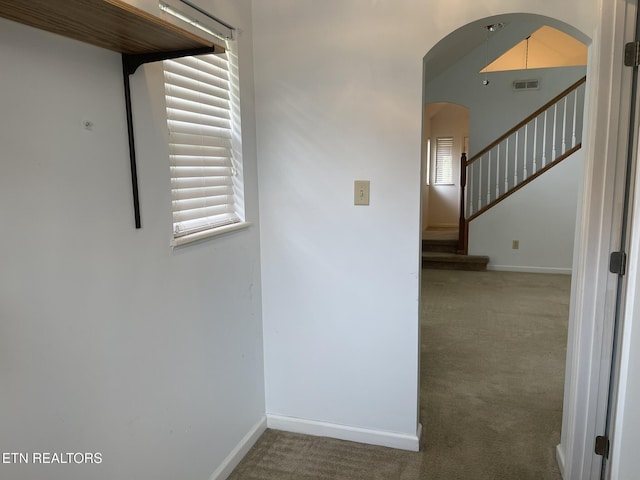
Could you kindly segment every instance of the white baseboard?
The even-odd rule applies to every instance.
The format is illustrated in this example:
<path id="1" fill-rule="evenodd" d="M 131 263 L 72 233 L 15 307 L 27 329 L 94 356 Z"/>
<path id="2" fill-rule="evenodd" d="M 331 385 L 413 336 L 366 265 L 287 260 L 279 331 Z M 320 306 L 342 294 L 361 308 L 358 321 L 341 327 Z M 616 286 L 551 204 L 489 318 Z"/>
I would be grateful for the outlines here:
<path id="1" fill-rule="evenodd" d="M 492 265 L 487 265 L 487 270 L 496 271 L 516 272 L 531 273 L 541 273 L 554 274 L 571 275 L 572 273 L 571 268 L 538 267 L 524 266 L 500 265 Z"/>
<path id="2" fill-rule="evenodd" d="M 322 436 L 361 443 L 414 451 L 419 451 L 420 441 L 423 425 L 419 424 L 415 435 L 402 434 L 391 432 L 374 430 L 329 423 L 284 416 L 267 414 L 267 426 L 272 429 L 317 436 Z"/>
<path id="3" fill-rule="evenodd" d="M 565 478 L 565 464 L 564 453 L 561 448 L 561 447 L 560 443 L 556 448 L 556 459 L 562 479 L 564 480 Z"/>
<path id="4" fill-rule="evenodd" d="M 214 472 L 210 477 L 210 480 L 226 480 L 244 457 L 253 446 L 262 434 L 267 428 L 267 420 L 265 416 L 257 423 L 251 429 L 241 440 L 225 459 L 224 459 L 222 463 Z"/>

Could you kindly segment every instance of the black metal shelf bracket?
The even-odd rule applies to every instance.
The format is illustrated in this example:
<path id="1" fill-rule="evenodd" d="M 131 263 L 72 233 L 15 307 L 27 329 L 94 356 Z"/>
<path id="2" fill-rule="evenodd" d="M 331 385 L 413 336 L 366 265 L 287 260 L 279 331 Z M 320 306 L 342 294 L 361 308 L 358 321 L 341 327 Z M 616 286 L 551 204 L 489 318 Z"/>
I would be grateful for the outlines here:
<path id="1" fill-rule="evenodd" d="M 141 220 L 138 181 L 134 133 L 130 81 L 130 76 L 135 73 L 138 67 L 146 63 L 155 62 L 170 59 L 214 53 L 221 53 L 225 51 L 213 45 L 210 47 L 205 47 L 194 49 L 182 50 L 167 52 L 157 52 L 145 54 L 122 54 L 122 61 L 127 124 L 129 151 L 132 187 L 134 214 L 135 225 L 136 229 L 141 229 Z"/>

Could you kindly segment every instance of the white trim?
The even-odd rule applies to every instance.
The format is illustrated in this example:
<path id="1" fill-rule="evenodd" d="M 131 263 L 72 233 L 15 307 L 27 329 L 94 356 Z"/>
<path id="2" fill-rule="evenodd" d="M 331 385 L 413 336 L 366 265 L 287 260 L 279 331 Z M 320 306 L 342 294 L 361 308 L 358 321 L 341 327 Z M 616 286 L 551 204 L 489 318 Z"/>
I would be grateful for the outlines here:
<path id="1" fill-rule="evenodd" d="M 255 424 L 223 461 L 210 477 L 210 480 L 226 480 L 229 476 L 267 428 L 267 420 L 264 416 L 257 424 Z"/>
<path id="2" fill-rule="evenodd" d="M 560 444 L 556 446 L 556 459 L 562 479 L 565 480 L 565 463 L 564 454 L 562 450 L 562 449 Z"/>
<path id="3" fill-rule="evenodd" d="M 619 360 L 617 392 L 614 396 L 613 407 L 611 438 L 611 456 L 608 463 L 610 479 L 628 478 L 624 476 L 630 469 L 629 465 L 637 464 L 637 460 L 628 454 L 634 447 L 628 445 L 631 443 L 630 432 L 637 428 L 637 422 L 629 421 L 627 416 L 632 417 L 631 411 L 637 409 L 632 400 L 634 393 L 634 385 L 638 382 L 634 379 L 633 350 L 639 348 L 635 345 L 638 334 L 633 332 L 638 329 L 638 321 L 640 309 L 640 271 L 638 259 L 638 253 L 640 246 L 640 226 L 634 217 L 631 227 L 631 238 L 626 250 L 629 251 L 626 289 L 627 293 L 624 309 L 624 319 L 621 319 L 620 328 Z M 638 193 L 640 168 L 635 171 L 635 185 L 633 189 L 633 211 L 638 213 L 640 205 L 640 197 Z M 635 159 L 637 163 L 637 150 Z"/>
<path id="4" fill-rule="evenodd" d="M 570 268 L 543 267 L 527 266 L 501 265 L 487 265 L 487 270 L 496 271 L 514 272 L 533 273 L 559 274 L 566 275 L 572 275 L 572 269 Z"/>
<path id="5" fill-rule="evenodd" d="M 240 222 L 210 229 L 192 234 L 186 235 L 182 237 L 172 238 L 170 242 L 172 247 L 178 247 L 200 241 L 213 237 L 222 235 L 236 231 L 248 228 L 251 226 L 251 222 Z"/>
<path id="6" fill-rule="evenodd" d="M 623 0 L 598 0 L 597 26 L 589 55 L 585 130 L 583 146 L 585 150 L 585 177 L 577 228 L 578 234 L 574 260 L 575 274 L 572 278 L 572 300 L 570 309 L 562 432 L 559 457 L 564 461 L 564 479 L 569 480 L 600 480 L 601 458 L 593 453 L 594 437 L 604 431 L 606 413 L 615 299 L 616 277 L 608 273 L 608 254 L 619 244 L 620 216 L 624 161 L 617 161 L 624 158 L 623 138 L 626 132 L 625 122 L 628 118 L 628 101 L 629 83 L 631 69 L 624 70 L 622 58 L 625 33 L 625 9 L 631 5 Z"/>
<path id="7" fill-rule="evenodd" d="M 420 440 L 423 425 L 419 424 L 415 435 L 411 435 L 385 431 L 375 430 L 330 423 L 277 415 L 267 414 L 267 422 L 268 428 L 290 432 L 316 436 L 321 436 L 362 443 L 419 452 Z"/>

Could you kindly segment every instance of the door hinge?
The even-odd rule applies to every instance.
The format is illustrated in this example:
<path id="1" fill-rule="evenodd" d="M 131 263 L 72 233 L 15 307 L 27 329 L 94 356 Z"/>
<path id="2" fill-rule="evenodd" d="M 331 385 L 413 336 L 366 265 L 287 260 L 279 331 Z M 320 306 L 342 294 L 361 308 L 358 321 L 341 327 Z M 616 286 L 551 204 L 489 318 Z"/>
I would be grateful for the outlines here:
<path id="1" fill-rule="evenodd" d="M 600 456 L 607 458 L 609 457 L 609 453 L 610 443 L 608 437 L 604 436 L 597 436 L 595 442 L 595 453 Z"/>
<path id="2" fill-rule="evenodd" d="M 640 40 L 635 42 L 630 42 L 625 45 L 625 51 L 624 60 L 625 66 L 636 67 L 640 66 Z"/>
<path id="3" fill-rule="evenodd" d="M 610 255 L 609 269 L 611 273 L 614 273 L 620 275 L 624 275 L 626 271 L 626 253 L 621 251 L 613 252 Z"/>

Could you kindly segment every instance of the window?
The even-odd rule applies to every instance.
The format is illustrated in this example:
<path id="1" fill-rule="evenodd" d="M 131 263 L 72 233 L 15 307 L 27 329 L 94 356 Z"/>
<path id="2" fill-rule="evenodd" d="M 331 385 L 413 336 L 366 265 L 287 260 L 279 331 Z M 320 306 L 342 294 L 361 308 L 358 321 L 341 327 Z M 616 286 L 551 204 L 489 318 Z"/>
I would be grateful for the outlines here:
<path id="1" fill-rule="evenodd" d="M 453 184 L 453 137 L 438 137 L 436 141 L 435 178 L 435 184 Z"/>
<path id="2" fill-rule="evenodd" d="M 173 220 L 173 245 L 180 245 L 244 226 L 241 142 L 237 65 L 233 42 L 227 41 L 227 52 L 223 55 L 205 55 L 164 61 L 164 74 L 170 165 Z"/>

